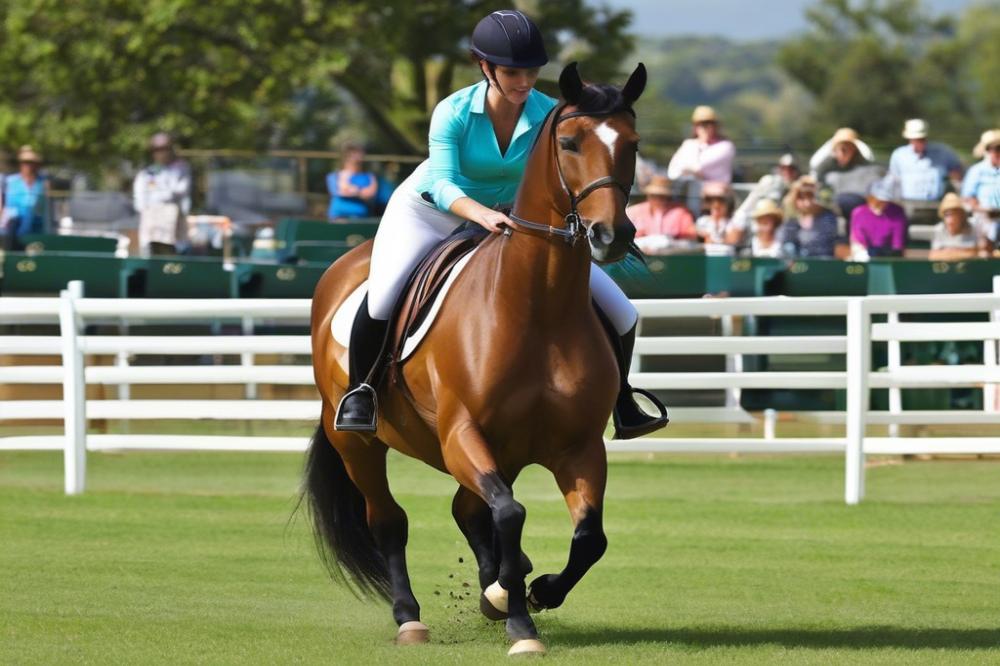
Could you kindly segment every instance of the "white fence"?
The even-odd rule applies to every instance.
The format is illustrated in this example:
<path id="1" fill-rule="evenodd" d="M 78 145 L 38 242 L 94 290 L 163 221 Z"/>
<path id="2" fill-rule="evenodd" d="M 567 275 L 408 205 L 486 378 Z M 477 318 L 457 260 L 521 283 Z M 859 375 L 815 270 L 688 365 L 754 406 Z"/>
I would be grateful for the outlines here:
<path id="1" fill-rule="evenodd" d="M 636 356 L 714 354 L 729 358 L 726 372 L 633 372 L 632 383 L 643 388 L 680 390 L 723 389 L 732 394 L 750 388 L 847 389 L 847 412 L 825 416 L 846 422 L 846 437 L 776 438 L 773 410 L 767 410 L 763 438 L 653 438 L 609 443 L 608 450 L 638 452 L 845 452 L 845 502 L 855 504 L 864 496 L 864 463 L 866 454 L 945 453 L 1000 453 L 1000 437 L 898 437 L 898 424 L 1000 424 L 994 385 L 1000 382 L 996 343 L 1000 335 L 1000 294 L 965 294 L 922 296 L 636 300 L 641 318 L 719 317 L 723 319 L 722 336 L 638 337 Z M 63 400 L 13 400 L 0 403 L 0 419 L 63 419 L 63 436 L 17 436 L 0 438 L 0 449 L 44 449 L 65 451 L 65 492 L 76 495 L 85 489 L 86 451 L 117 449 L 251 451 L 304 451 L 307 441 L 302 437 L 87 434 L 88 419 L 152 420 L 179 419 L 259 420 L 313 420 L 319 417 L 318 400 L 255 400 L 257 384 L 313 385 L 311 365 L 254 365 L 254 354 L 310 354 L 308 336 L 254 335 L 255 321 L 306 324 L 310 306 L 309 300 L 83 299 L 81 284 L 75 282 L 57 298 L 0 298 L 0 323 L 59 323 L 60 336 L 0 336 L 0 355 L 62 355 L 62 366 L 0 366 L 0 384 L 63 384 Z M 847 335 L 745 337 L 732 335 L 732 316 L 802 317 L 831 315 L 847 317 Z M 984 364 L 957 366 L 900 366 L 899 342 L 922 340 L 976 340 L 984 344 Z M 984 390 L 984 411 L 902 411 L 898 392 L 903 388 L 973 386 Z M 238 321 L 243 335 L 179 336 L 85 335 L 86 324 L 115 322 L 123 332 L 134 322 L 217 322 Z M 847 371 L 744 372 L 742 354 L 818 354 L 845 354 Z M 152 384 L 235 384 L 244 386 L 244 400 L 131 400 L 130 386 Z M 241 365 L 130 366 L 130 354 L 240 354 Z M 900 323 L 900 313 L 989 313 L 988 323 Z M 727 410 L 672 410 L 673 421 L 746 419 L 729 399 Z M 871 368 L 871 342 L 889 342 L 889 367 L 879 372 Z M 884 413 L 869 410 L 870 388 L 890 389 L 890 410 Z M 118 399 L 86 400 L 87 385 L 118 386 Z M 87 355 L 115 355 L 116 366 L 87 365 Z M 890 425 L 890 437 L 874 437 L 865 433 L 869 425 Z M 887 323 L 872 323 L 872 315 L 887 315 Z"/>

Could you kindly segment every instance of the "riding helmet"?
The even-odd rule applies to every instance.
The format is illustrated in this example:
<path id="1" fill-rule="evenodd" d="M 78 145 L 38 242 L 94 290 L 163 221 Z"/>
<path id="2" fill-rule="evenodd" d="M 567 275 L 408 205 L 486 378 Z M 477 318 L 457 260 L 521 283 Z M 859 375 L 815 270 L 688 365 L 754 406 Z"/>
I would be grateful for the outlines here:
<path id="1" fill-rule="evenodd" d="M 472 35 L 471 50 L 474 55 L 494 65 L 521 68 L 539 67 L 549 62 L 540 31 L 531 19 L 518 10 L 499 10 L 490 14 L 478 22 Z"/>

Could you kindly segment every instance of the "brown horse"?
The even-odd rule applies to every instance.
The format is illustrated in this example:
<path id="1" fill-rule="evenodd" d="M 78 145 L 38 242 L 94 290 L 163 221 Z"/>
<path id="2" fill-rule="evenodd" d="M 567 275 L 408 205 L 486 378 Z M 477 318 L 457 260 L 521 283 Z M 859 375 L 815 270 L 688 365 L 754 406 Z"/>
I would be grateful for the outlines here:
<path id="1" fill-rule="evenodd" d="M 512 653 L 544 651 L 527 610 L 560 607 L 567 594 L 607 549 L 601 519 L 607 467 L 603 434 L 619 388 L 619 369 L 609 338 L 591 301 L 588 278 L 592 259 L 609 263 L 623 259 L 636 231 L 624 212 L 633 179 L 638 138 L 632 105 L 645 87 L 646 69 L 640 64 L 623 87 L 583 84 L 574 64 L 564 69 L 559 82 L 565 102 L 549 113 L 529 158 L 511 216 L 517 228 L 486 238 L 453 284 L 425 340 L 397 372 L 398 380 L 380 387 L 378 430 L 374 437 L 333 430 L 335 408 L 348 385 L 347 352 L 331 335 L 331 321 L 339 305 L 367 278 L 371 245 L 362 245 L 338 260 L 318 282 L 312 305 L 312 340 L 315 380 L 323 399 L 322 416 L 308 454 L 304 494 L 310 508 L 322 557 L 336 577 L 346 572 L 361 590 L 391 598 L 400 643 L 427 641 L 428 629 L 422 624 L 406 567 L 407 517 L 388 489 L 385 454 L 390 447 L 452 475 L 460 485 L 453 501 L 453 515 L 478 561 L 482 611 L 493 619 L 506 618 Z M 526 509 L 514 499 L 512 487 L 521 469 L 535 463 L 552 471 L 576 525 L 567 565 L 560 573 L 537 577 L 526 592 L 525 578 L 532 567 L 520 549 Z"/>

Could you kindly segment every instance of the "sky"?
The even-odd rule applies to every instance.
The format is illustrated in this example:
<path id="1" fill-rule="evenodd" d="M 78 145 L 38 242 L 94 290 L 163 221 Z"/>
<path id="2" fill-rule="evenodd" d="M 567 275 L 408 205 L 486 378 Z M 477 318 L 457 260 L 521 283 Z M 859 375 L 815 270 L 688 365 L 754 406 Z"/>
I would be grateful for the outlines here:
<path id="1" fill-rule="evenodd" d="M 683 35 L 718 35 L 734 39 L 755 40 L 784 37 L 802 30 L 806 26 L 802 11 L 815 0 L 604 0 L 610 7 L 631 9 L 633 13 L 632 31 L 640 35 L 657 37 Z M 934 13 L 954 13 L 971 4 L 975 0 L 923 0 Z M 600 4 L 602 0 L 591 0 L 592 4 Z"/>

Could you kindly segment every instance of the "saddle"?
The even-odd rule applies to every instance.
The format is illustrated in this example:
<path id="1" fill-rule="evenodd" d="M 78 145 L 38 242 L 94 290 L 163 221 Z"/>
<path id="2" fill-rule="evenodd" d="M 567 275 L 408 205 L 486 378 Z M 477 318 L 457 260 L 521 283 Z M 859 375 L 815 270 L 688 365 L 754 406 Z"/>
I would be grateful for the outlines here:
<path id="1" fill-rule="evenodd" d="M 453 268 L 489 236 L 489 232 L 477 224 L 466 223 L 432 249 L 410 275 L 393 311 L 386 342 L 390 362 L 396 367 L 402 357 L 406 341 L 425 321 L 437 296 L 446 282 Z"/>

